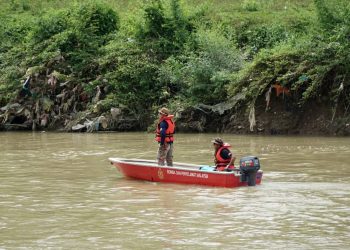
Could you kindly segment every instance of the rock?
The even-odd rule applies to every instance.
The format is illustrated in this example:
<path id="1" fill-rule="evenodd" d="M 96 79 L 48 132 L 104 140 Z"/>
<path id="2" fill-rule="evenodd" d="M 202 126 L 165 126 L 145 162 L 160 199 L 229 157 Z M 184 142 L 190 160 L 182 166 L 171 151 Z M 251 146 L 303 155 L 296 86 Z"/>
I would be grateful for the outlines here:
<path id="1" fill-rule="evenodd" d="M 72 131 L 78 131 L 86 127 L 86 125 L 78 124 L 72 127 Z"/>
<path id="2" fill-rule="evenodd" d="M 117 108 L 111 108 L 110 113 L 111 111 L 111 115 L 113 119 L 116 119 L 117 116 L 121 114 L 121 109 Z"/>
<path id="3" fill-rule="evenodd" d="M 108 127 L 108 121 L 104 116 L 100 116 L 97 120 L 98 123 L 101 124 L 102 128 L 105 129 Z"/>
<path id="4" fill-rule="evenodd" d="M 46 127 L 48 123 L 49 115 L 45 113 L 46 114 L 42 114 L 40 118 L 40 126 L 42 127 Z"/>

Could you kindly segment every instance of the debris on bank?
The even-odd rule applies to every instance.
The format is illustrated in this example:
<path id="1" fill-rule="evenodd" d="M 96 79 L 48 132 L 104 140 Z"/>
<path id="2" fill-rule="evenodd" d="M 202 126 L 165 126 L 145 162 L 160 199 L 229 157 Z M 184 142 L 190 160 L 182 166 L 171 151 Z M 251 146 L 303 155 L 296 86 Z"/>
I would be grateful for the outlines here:
<path id="1" fill-rule="evenodd" d="M 10 103 L 0 108 L 0 130 L 49 130 L 69 132 L 90 132 L 120 130 L 124 131 L 140 129 L 138 119 L 135 115 L 126 112 L 127 107 L 115 107 L 106 112 L 100 112 L 99 107 L 104 92 L 103 87 L 97 86 L 95 94 L 89 95 L 84 89 L 82 83 L 74 83 L 68 78 L 55 71 L 48 75 L 44 69 L 36 67 L 28 69 L 26 78 L 15 99 Z M 102 79 L 101 86 L 105 83 Z"/>

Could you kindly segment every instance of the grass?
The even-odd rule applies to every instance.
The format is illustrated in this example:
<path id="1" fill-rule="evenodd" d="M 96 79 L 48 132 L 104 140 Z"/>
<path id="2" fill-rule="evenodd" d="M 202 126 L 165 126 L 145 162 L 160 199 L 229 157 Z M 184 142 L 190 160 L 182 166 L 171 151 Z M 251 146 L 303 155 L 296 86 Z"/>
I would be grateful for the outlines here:
<path id="1" fill-rule="evenodd" d="M 297 9 L 302 9 L 310 11 L 314 10 L 313 0 L 197 0 L 187 1 L 183 0 L 182 3 L 193 9 L 197 8 L 200 6 L 207 6 L 209 16 L 217 20 L 229 18 L 233 20 L 237 20 L 243 17 L 251 19 L 257 18 L 257 12 L 266 15 L 266 20 L 281 19 L 287 14 L 295 15 Z M 44 1 L 40 0 L 0 0 L 0 10 L 3 14 L 7 14 L 16 12 L 25 13 L 30 13 L 31 15 L 35 15 L 39 12 L 48 12 L 52 9 L 58 9 L 66 7 L 73 3 L 86 2 L 86 0 L 77 0 L 73 1 L 67 0 L 48 0 Z M 131 11 L 137 11 L 143 3 L 145 1 L 139 0 L 99 0 L 112 6 L 122 17 Z M 257 11 L 250 11 L 243 6 L 252 3 L 257 6 Z"/>

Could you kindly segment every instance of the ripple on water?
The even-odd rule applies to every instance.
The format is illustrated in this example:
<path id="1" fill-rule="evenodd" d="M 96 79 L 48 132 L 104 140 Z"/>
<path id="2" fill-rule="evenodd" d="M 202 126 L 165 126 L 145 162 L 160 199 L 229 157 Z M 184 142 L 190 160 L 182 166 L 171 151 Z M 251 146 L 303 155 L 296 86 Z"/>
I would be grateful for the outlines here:
<path id="1" fill-rule="evenodd" d="M 259 156 L 264 170 L 263 185 L 233 189 L 154 183 L 125 179 L 108 162 L 107 157 L 153 158 L 157 149 L 152 135 L 143 133 L 87 134 L 25 134 L 12 134 L 1 147 L 0 180 L 0 248 L 9 249 L 83 249 L 244 249 L 348 249 L 350 236 L 350 171 L 347 163 L 350 147 L 348 140 L 328 138 L 257 137 L 225 135 L 225 140 L 240 146 L 235 149 L 238 157 L 251 154 Z M 212 160 L 212 148 L 208 143 L 214 135 L 179 135 L 175 153 L 176 161 L 203 164 L 210 164 Z M 194 157 L 193 145 L 199 148 Z M 0 140 L 4 141 L 4 134 L 0 134 Z"/>

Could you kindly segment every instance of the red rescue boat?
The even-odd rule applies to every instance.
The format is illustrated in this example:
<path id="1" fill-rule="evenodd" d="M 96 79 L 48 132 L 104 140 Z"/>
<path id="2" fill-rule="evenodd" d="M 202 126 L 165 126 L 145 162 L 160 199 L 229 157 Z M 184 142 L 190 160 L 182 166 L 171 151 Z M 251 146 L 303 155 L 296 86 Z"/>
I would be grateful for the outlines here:
<path id="1" fill-rule="evenodd" d="M 109 158 L 109 161 L 125 176 L 137 179 L 155 182 L 161 182 L 202 185 L 226 187 L 254 186 L 261 183 L 263 172 L 260 168 L 258 157 L 246 157 L 241 159 L 240 164 L 240 168 L 235 169 L 231 172 L 217 171 L 210 170 L 210 168 L 199 165 L 183 163 L 174 163 L 173 167 L 163 166 L 158 166 L 157 162 L 152 160 L 136 159 Z"/>

